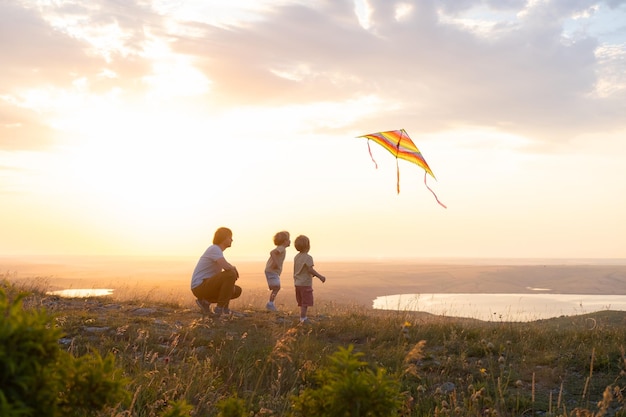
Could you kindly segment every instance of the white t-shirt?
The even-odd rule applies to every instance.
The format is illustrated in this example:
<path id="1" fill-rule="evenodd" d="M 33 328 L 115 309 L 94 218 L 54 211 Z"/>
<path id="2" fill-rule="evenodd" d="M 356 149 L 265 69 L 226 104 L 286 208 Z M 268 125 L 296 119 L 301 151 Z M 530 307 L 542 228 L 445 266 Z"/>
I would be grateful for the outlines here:
<path id="1" fill-rule="evenodd" d="M 217 264 L 217 260 L 224 257 L 223 252 L 220 246 L 214 244 L 209 246 L 199 260 L 195 268 L 192 276 L 191 285 L 192 289 L 202 284 L 203 280 L 211 277 L 222 271 L 222 268 Z"/>
<path id="2" fill-rule="evenodd" d="M 286 255 L 286 246 L 279 245 L 274 249 L 270 252 L 270 256 L 266 264 L 265 273 L 274 273 L 280 275 L 282 272 L 283 263 Z M 274 258 L 271 254 L 275 251 L 277 253 L 278 263 L 274 262 Z"/>

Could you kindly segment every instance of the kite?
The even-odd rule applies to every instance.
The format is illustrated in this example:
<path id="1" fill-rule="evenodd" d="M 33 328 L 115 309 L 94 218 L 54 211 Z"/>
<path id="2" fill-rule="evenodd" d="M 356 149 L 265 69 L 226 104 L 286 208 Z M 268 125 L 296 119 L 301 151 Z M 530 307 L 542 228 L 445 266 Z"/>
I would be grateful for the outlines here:
<path id="1" fill-rule="evenodd" d="M 387 150 L 396 157 L 397 173 L 397 193 L 400 194 L 400 177 L 398 159 L 403 159 L 413 163 L 424 169 L 424 183 L 426 187 L 434 196 L 438 204 L 445 208 L 447 208 L 444 204 L 440 202 L 433 190 L 429 187 L 426 180 L 428 174 L 436 179 L 432 171 L 419 150 L 404 129 L 380 132 L 359 136 L 359 138 L 368 138 L 368 151 L 377 169 L 378 166 L 372 155 L 369 141 L 371 140 L 377 143 Z"/>

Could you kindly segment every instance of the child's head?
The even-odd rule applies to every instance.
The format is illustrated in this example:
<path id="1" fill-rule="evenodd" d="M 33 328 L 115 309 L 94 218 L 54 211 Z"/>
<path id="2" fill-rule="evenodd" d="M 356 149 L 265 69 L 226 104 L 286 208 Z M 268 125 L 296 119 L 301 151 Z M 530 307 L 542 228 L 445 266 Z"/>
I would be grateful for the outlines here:
<path id="1" fill-rule="evenodd" d="M 273 239 L 274 244 L 278 246 L 280 245 L 287 246 L 286 243 L 288 243 L 290 236 L 289 232 L 285 231 L 281 231 L 281 232 L 276 233 Z"/>
<path id="2" fill-rule="evenodd" d="M 308 237 L 304 235 L 299 235 L 295 240 L 294 244 L 296 249 L 300 252 L 308 252 L 310 249 L 310 242 Z"/>

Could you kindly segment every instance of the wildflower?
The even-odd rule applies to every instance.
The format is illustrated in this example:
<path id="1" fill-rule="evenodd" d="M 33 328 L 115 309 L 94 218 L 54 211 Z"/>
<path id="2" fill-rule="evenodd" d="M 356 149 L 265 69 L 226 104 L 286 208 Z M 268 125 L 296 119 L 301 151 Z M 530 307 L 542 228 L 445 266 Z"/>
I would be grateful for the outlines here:
<path id="1" fill-rule="evenodd" d="M 401 328 L 401 332 L 403 336 L 406 340 L 408 340 L 410 336 L 409 335 L 409 328 L 412 326 L 410 322 L 406 321 L 402 324 Z"/>

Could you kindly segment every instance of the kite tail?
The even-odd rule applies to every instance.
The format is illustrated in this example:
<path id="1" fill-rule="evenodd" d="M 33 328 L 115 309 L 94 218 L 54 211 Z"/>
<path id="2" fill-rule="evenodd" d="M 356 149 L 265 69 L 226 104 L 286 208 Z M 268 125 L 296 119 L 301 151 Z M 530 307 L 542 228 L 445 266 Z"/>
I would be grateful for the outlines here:
<path id="1" fill-rule="evenodd" d="M 432 193 L 436 200 L 438 204 L 442 206 L 443 208 L 447 208 L 447 206 L 440 202 L 440 201 L 434 192 L 427 184 L 426 179 L 427 174 L 428 173 L 424 172 L 424 183 L 427 189 Z"/>
<path id="2" fill-rule="evenodd" d="M 370 142 L 369 138 L 367 142 L 368 148 L 368 150 L 371 158 L 375 165 L 376 169 L 378 168 L 377 164 L 373 157 L 370 146 Z"/>
<path id="3" fill-rule="evenodd" d="M 396 157 L 397 173 L 397 194 L 401 193 L 400 192 L 400 178 L 399 165 L 398 160 Z"/>

